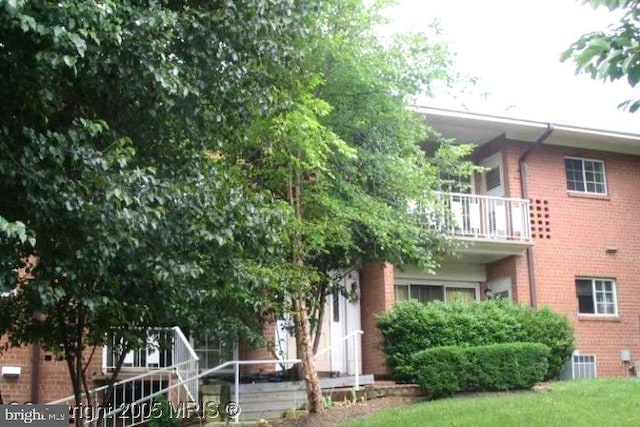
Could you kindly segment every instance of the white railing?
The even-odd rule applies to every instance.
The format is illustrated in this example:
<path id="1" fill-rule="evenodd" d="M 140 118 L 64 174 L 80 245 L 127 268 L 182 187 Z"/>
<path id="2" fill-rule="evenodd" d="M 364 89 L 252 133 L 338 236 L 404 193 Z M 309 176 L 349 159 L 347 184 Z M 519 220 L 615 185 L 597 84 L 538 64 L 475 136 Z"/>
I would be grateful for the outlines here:
<path id="1" fill-rule="evenodd" d="M 110 396 L 106 396 L 109 391 L 109 385 L 104 385 L 89 391 L 93 406 L 89 406 L 85 393 L 81 396 L 85 401 L 81 407 L 76 407 L 74 395 L 47 403 L 47 405 L 69 405 L 70 413 L 74 419 L 82 417 L 86 426 L 97 426 L 99 421 L 102 426 L 109 426 L 130 427 L 148 422 L 152 410 L 154 397 L 165 395 L 171 390 L 170 401 L 197 404 L 197 400 L 193 400 L 187 384 L 194 381 L 198 383 L 196 378 L 190 378 L 183 381 L 178 379 L 176 373 L 189 365 L 191 361 L 184 362 L 146 372 L 136 376 L 115 382 L 112 387 Z"/>
<path id="2" fill-rule="evenodd" d="M 176 364 L 176 373 L 178 377 L 183 384 L 192 401 L 197 402 L 199 398 L 199 380 L 193 380 L 197 375 L 199 371 L 199 358 L 180 328 L 176 326 L 173 329 L 174 334 L 173 349 L 173 359 Z"/>
<path id="3" fill-rule="evenodd" d="M 171 401 L 197 403 L 199 398 L 199 381 L 196 377 L 199 370 L 199 359 L 189 342 L 179 327 L 171 328 L 155 328 L 148 331 L 145 347 L 128 352 L 125 356 L 123 368 L 131 368 L 144 369 L 145 373 L 115 382 L 110 389 L 107 384 L 89 391 L 93 407 L 88 407 L 88 400 L 83 393 L 85 407 L 75 408 L 75 397 L 70 396 L 48 404 L 65 404 L 72 408 L 72 416 L 83 417 L 86 425 L 96 425 L 99 419 L 103 420 L 102 425 L 132 426 L 146 422 L 152 408 L 153 398 L 171 390 Z M 103 368 L 107 371 L 112 371 L 119 356 L 119 343 L 103 348 Z"/>
<path id="4" fill-rule="evenodd" d="M 124 357 L 122 369 L 157 369 L 171 366 L 178 361 L 173 360 L 174 353 L 173 349 L 176 338 L 176 332 L 175 328 L 152 328 L 148 330 L 145 345 L 141 348 L 129 351 Z M 103 347 L 103 368 L 105 373 L 115 369 L 121 350 L 121 343 L 114 338 L 112 344 Z"/>
<path id="5" fill-rule="evenodd" d="M 348 340 L 352 338 L 352 346 L 354 365 L 354 370 L 355 390 L 358 391 L 359 387 L 360 365 L 359 350 L 361 347 L 361 337 L 363 334 L 363 330 L 356 330 L 346 335 L 336 342 L 318 352 L 314 355 L 314 359 L 316 359 L 328 352 L 339 345 L 343 345 Z"/>
<path id="6" fill-rule="evenodd" d="M 529 242 L 531 238 L 531 228 L 529 216 L 529 200 L 458 193 L 438 193 L 445 211 L 436 215 L 436 224 L 445 231 L 455 236 L 474 239 L 487 239 L 501 241 Z"/>
<path id="7" fill-rule="evenodd" d="M 94 389 L 89 392 L 95 408 L 76 408 L 74 395 L 48 403 L 48 405 L 68 405 L 74 417 L 83 417 L 86 426 L 97 426 L 99 419 L 102 426 L 132 427 L 149 421 L 156 397 L 163 395 L 171 402 L 181 404 L 192 404 L 192 414 L 200 407 L 198 388 L 200 379 L 225 370 L 232 366 L 234 370 L 234 390 L 235 408 L 240 408 L 240 366 L 249 365 L 281 364 L 286 365 L 301 363 L 301 359 L 239 360 L 229 361 L 198 373 L 197 356 L 180 329 L 176 327 L 172 329 L 176 337 L 172 354 L 175 361 L 186 359 L 170 366 L 153 369 L 139 375 L 113 383 L 110 399 L 107 403 L 106 394 L 109 389 L 108 384 Z M 316 354 L 314 359 L 319 357 L 339 345 L 352 338 L 355 369 L 355 389 L 359 391 L 360 365 L 359 347 L 363 330 L 356 330 Z M 238 424 L 240 411 L 235 414 L 227 414 Z M 86 400 L 84 393 L 82 397 Z"/>

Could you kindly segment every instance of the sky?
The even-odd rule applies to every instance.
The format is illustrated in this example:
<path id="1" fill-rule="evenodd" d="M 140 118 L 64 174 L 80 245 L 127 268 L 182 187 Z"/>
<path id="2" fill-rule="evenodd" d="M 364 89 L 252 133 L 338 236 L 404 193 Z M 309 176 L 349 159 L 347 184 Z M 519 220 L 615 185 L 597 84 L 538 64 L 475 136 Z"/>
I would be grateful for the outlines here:
<path id="1" fill-rule="evenodd" d="M 560 54 L 584 33 L 605 29 L 620 18 L 620 13 L 610 12 L 604 8 L 595 9 L 576 0 L 399 0 L 399 5 L 387 11 L 393 28 L 401 30 L 426 31 L 435 18 L 439 21 L 443 40 L 454 55 L 455 69 L 463 74 L 475 77 L 479 80 L 472 88 L 457 96 L 440 91 L 435 98 L 420 102 L 433 106 L 513 117 L 595 128 L 640 133 L 640 113 L 632 114 L 616 109 L 619 103 L 628 99 L 640 96 L 640 91 L 631 89 L 626 81 L 609 82 L 595 81 L 585 75 L 576 76 L 573 63 L 560 63 Z"/>

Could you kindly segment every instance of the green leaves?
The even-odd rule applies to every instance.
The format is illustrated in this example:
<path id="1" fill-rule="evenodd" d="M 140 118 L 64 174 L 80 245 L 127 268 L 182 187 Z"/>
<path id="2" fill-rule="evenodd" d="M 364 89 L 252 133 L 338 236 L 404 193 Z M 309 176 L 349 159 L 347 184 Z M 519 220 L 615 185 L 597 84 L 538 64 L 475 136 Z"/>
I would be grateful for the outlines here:
<path id="1" fill-rule="evenodd" d="M 573 350 L 573 332 L 567 318 L 556 313 L 547 308 L 536 311 L 529 307 L 500 300 L 483 301 L 467 305 L 457 304 L 446 305 L 438 300 L 425 304 L 412 300 L 398 304 L 390 311 L 377 316 L 376 323 L 382 333 L 387 365 L 393 370 L 396 377 L 403 381 L 412 381 L 412 377 L 415 373 L 411 361 L 414 354 L 423 350 L 445 346 L 472 347 L 498 343 L 531 342 L 544 344 L 550 348 L 548 369 L 544 377 L 548 379 L 557 375 Z"/>
<path id="2" fill-rule="evenodd" d="M 49 6 L 36 2 L 4 1 L 0 7 L 5 13 L 0 20 L 2 37 L 0 108 L 0 287 L 11 290 L 21 281 L 20 293 L 1 301 L 0 331 L 16 346 L 40 338 L 45 348 L 59 351 L 62 343 L 66 358 L 79 358 L 87 345 L 104 343 L 113 331 L 129 330 L 131 343 L 149 326 L 181 324 L 196 328 L 204 324 L 226 324 L 229 335 L 260 333 L 259 320 L 282 308 L 281 263 L 285 257 L 283 224 L 290 220 L 290 212 L 268 192 L 250 185 L 236 163 L 205 155 L 246 137 L 246 128 L 259 116 L 275 115 L 286 104 L 276 96 L 278 70 L 295 73 L 301 59 L 299 46 L 291 47 L 290 39 L 309 32 L 311 5 L 253 0 L 229 2 L 194 2 L 61 1 Z M 34 310 L 44 315 L 40 321 L 32 321 Z M 37 254 L 31 246 L 36 232 L 38 237 Z M 33 266 L 24 264 L 29 255 L 38 262 Z M 15 271 L 26 268 L 29 274 L 17 276 Z M 310 106 L 320 113 L 327 106 Z"/>
<path id="3" fill-rule="evenodd" d="M 561 56 L 561 61 L 566 61 L 570 59 L 576 64 L 576 73 L 586 73 L 595 79 L 615 81 L 626 76 L 628 82 L 631 87 L 635 87 L 640 81 L 640 38 L 638 30 L 638 22 L 640 22 L 640 5 L 637 0 L 593 0 L 589 2 L 594 6 L 604 5 L 610 9 L 622 9 L 624 14 L 619 24 L 610 28 L 607 32 L 597 32 L 584 35 L 570 46 Z M 620 103 L 618 108 L 627 108 L 630 112 L 634 112 L 639 108 L 633 100 Z"/>
<path id="4" fill-rule="evenodd" d="M 436 180 L 436 166 L 456 169 L 466 150 L 443 149 L 431 160 L 415 145 L 427 136 L 423 123 L 406 109 L 406 98 L 415 91 L 428 90 L 433 79 L 446 78 L 448 58 L 443 47 L 418 36 L 385 44 L 375 38 L 374 26 L 382 19 L 377 5 L 367 6 L 356 0 L 314 3 L 241 0 L 230 2 L 157 2 L 60 0 L 52 8 L 36 2 L 4 1 L 0 28 L 2 39 L 0 100 L 0 236 L 7 236 L 0 253 L 2 285 L 15 288 L 17 269 L 28 268 L 17 296 L 0 301 L 0 328 L 15 346 L 40 338 L 46 348 L 57 350 L 62 342 L 67 357 L 79 357 L 85 345 L 103 343 L 113 331 L 132 331 L 126 337 L 134 344 L 137 332 L 151 325 L 226 325 L 230 335 L 261 335 L 260 322 L 282 314 L 289 306 L 292 291 L 306 296 L 323 285 L 329 271 L 372 259 L 432 266 L 443 244 L 442 237 L 425 229 L 424 212 L 411 214 L 406 208 L 408 200 L 428 201 Z M 28 244 L 34 233 L 39 237 L 37 254 Z M 38 260 L 32 267 L 21 261 L 31 255 Z M 43 314 L 42 320 L 32 322 L 34 310 Z"/>
<path id="5" fill-rule="evenodd" d="M 33 231 L 27 229 L 24 223 L 20 221 L 12 222 L 8 221 L 0 215 L 0 233 L 3 233 L 5 239 L 11 239 L 15 238 L 21 243 L 28 243 L 32 246 L 35 246 L 35 239 L 33 236 Z"/>

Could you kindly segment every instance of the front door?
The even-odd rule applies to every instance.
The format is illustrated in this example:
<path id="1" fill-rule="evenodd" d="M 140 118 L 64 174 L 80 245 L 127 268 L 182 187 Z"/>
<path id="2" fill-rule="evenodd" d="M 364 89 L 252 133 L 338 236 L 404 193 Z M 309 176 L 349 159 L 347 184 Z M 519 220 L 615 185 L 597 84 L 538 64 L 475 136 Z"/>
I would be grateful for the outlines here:
<path id="1" fill-rule="evenodd" d="M 361 374 L 361 336 L 355 332 L 361 330 L 360 315 L 360 292 L 358 278 L 355 273 L 351 273 L 342 278 L 340 285 L 346 295 L 340 292 L 333 292 L 329 299 L 330 329 L 330 341 L 332 346 L 331 355 L 331 371 L 340 374 L 354 375 L 357 371 Z"/>
<path id="2" fill-rule="evenodd" d="M 295 341 L 294 337 L 290 337 L 289 330 L 292 326 L 288 316 L 283 319 L 278 319 L 276 323 L 275 336 L 275 352 L 277 359 L 282 360 L 290 359 L 290 354 L 289 349 L 291 345 L 291 340 Z M 276 366 L 276 371 L 281 371 L 285 367 L 278 363 Z"/>
<path id="3" fill-rule="evenodd" d="M 332 346 L 331 355 L 331 371 L 342 373 L 346 372 L 346 347 L 342 340 L 346 335 L 346 300 L 337 290 L 332 293 L 330 300 L 330 316 L 331 342 Z"/>

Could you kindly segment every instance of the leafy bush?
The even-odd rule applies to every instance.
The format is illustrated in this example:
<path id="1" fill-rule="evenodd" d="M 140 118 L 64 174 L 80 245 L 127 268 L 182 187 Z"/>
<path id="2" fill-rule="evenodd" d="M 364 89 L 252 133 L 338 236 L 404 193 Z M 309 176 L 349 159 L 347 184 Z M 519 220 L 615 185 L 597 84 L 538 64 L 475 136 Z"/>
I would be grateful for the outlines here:
<path id="1" fill-rule="evenodd" d="M 155 399 L 151 413 L 151 417 L 148 422 L 148 427 L 174 427 L 178 426 L 178 418 L 174 417 L 172 413 L 170 403 L 164 395 L 158 395 Z"/>
<path id="2" fill-rule="evenodd" d="M 528 389 L 543 378 L 548 369 L 548 357 L 550 350 L 547 345 L 536 343 L 505 343 L 474 347 L 461 347 L 455 346 L 439 347 L 420 351 L 413 356 L 411 362 L 416 381 L 422 389 L 434 397 L 446 396 L 461 391 L 493 391 L 517 389 Z"/>
<path id="3" fill-rule="evenodd" d="M 463 353 L 463 347 L 449 346 L 444 347 L 437 347 L 421 351 L 413 355 L 410 363 L 412 370 L 412 374 L 415 378 L 416 383 L 424 390 L 435 397 L 450 395 L 464 390 L 465 386 L 465 382 L 462 373 L 466 360 Z"/>
<path id="4" fill-rule="evenodd" d="M 567 318 L 554 312 L 547 307 L 545 307 L 537 311 L 529 307 L 516 304 L 509 304 L 509 308 L 514 312 L 518 321 L 522 328 L 522 341 L 543 343 L 550 348 L 550 353 L 548 359 L 549 367 L 544 379 L 550 379 L 557 376 L 565 363 L 570 357 L 574 349 L 574 345 L 573 332 Z"/>
<path id="5" fill-rule="evenodd" d="M 384 350 L 387 364 L 398 381 L 414 381 L 414 374 L 411 359 L 414 354 L 425 349 L 446 346 L 461 346 L 474 347 L 498 343 L 535 342 L 547 345 L 550 349 L 549 364 L 545 379 L 555 377 L 573 350 L 573 333 L 567 318 L 548 309 L 534 310 L 529 307 L 502 300 L 489 300 L 465 305 L 461 304 L 446 305 L 438 300 L 425 305 L 416 301 L 410 301 L 399 303 L 391 310 L 377 316 L 376 322 L 382 333 Z"/>

